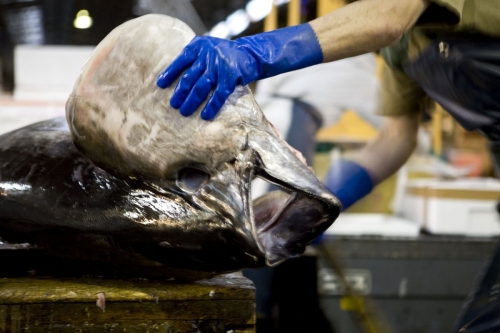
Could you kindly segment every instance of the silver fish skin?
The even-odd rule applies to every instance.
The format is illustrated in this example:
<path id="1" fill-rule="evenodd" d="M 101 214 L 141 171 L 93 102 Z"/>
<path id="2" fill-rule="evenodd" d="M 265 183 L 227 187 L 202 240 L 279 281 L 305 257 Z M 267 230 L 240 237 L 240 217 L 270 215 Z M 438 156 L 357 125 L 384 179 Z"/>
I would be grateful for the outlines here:
<path id="1" fill-rule="evenodd" d="M 5 195 L 0 196 L 0 237 L 17 242 L 27 242 L 85 260 L 123 261 L 127 258 L 175 268 L 217 272 L 277 264 L 304 251 L 305 247 L 332 224 L 341 210 L 340 203 L 314 175 L 301 156 L 282 140 L 264 116 L 247 87 L 237 87 L 213 122 L 200 120 L 199 110 L 189 117 L 183 117 L 168 104 L 174 88 L 162 89 L 156 88 L 156 76 L 175 58 L 195 35 L 182 21 L 163 15 L 147 15 L 118 26 L 99 44 L 84 66 L 66 106 L 70 135 L 60 119 L 34 125 L 0 137 L 0 177 Z M 281 186 L 284 191 L 266 195 L 252 203 L 250 199 L 250 183 L 257 176 Z M 16 162 L 15 151 L 23 152 Z"/>

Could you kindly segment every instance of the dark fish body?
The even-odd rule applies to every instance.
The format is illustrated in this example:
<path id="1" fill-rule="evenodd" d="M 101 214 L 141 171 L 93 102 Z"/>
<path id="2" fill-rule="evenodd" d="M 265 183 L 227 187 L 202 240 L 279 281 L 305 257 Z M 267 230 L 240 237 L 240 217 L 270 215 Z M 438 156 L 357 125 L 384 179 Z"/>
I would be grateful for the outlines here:
<path id="1" fill-rule="evenodd" d="M 0 136 L 0 237 L 9 242 L 33 244 L 58 257 L 83 260 L 88 262 L 122 264 L 128 267 L 164 265 L 168 267 L 208 271 L 230 271 L 246 266 L 263 265 L 263 258 L 251 257 L 249 253 L 259 254 L 258 250 L 240 237 L 236 229 L 224 223 L 219 223 L 181 203 L 180 199 L 166 193 L 159 193 L 142 181 L 120 179 L 97 167 L 77 150 L 72 141 L 64 118 L 57 118 L 20 129 Z M 161 227 L 155 221 L 162 221 Z"/>

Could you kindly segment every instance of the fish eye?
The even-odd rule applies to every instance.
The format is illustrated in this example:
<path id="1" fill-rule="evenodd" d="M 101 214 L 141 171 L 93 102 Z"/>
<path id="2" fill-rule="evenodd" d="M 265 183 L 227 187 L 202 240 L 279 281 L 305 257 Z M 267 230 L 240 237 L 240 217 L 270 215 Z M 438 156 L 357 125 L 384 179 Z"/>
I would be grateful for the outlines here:
<path id="1" fill-rule="evenodd" d="M 178 186 L 183 190 L 187 192 L 195 192 L 201 188 L 210 178 L 209 174 L 205 172 L 198 169 L 192 168 L 184 168 L 179 171 L 177 181 Z"/>

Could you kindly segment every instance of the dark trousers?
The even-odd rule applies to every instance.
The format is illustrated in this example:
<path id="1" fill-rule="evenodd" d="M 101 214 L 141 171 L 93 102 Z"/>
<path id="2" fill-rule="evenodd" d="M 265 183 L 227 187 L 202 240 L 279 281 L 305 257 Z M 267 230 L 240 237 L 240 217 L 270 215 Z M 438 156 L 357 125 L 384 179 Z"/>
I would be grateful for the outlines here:
<path id="1" fill-rule="evenodd" d="M 500 332 L 500 242 L 496 248 L 476 286 L 465 303 L 462 312 L 459 317 L 454 333 L 493 333 Z M 495 166 L 497 178 L 500 176 L 500 141 L 495 140 L 497 135 L 487 132 L 483 133 L 490 138 L 490 149 L 492 160 Z"/>

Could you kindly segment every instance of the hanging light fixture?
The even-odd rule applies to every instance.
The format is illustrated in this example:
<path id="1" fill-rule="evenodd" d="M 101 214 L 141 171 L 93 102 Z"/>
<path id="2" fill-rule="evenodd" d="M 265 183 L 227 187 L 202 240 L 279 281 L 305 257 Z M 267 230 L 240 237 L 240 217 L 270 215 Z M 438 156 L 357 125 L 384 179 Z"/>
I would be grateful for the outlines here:
<path id="1" fill-rule="evenodd" d="M 87 29 L 91 27 L 93 22 L 92 18 L 90 16 L 88 11 L 84 9 L 77 12 L 75 20 L 74 21 L 74 27 L 78 29 Z"/>

